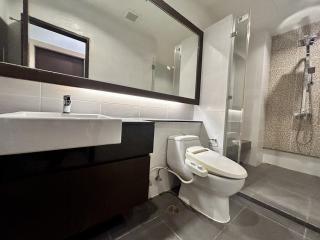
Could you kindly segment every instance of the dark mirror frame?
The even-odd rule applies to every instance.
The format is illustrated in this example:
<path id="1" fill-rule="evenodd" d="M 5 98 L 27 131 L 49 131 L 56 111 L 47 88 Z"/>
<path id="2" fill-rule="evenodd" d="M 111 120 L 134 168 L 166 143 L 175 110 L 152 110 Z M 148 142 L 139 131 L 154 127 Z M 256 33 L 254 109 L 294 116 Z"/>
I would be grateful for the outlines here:
<path id="1" fill-rule="evenodd" d="M 28 68 L 28 37 L 29 11 L 28 0 L 23 0 L 23 13 L 21 16 L 21 26 L 22 32 L 21 37 L 22 53 L 21 58 L 22 66 L 3 62 L 0 62 L 0 76 L 2 76 L 20 79 L 68 86 L 74 87 L 91 89 L 118 93 L 159 99 L 173 101 L 190 104 L 199 105 L 200 99 L 200 92 L 202 63 L 203 41 L 203 31 L 196 26 L 173 8 L 162 0 L 148 0 L 158 7 L 163 11 L 189 29 L 199 37 L 196 77 L 195 99 L 192 99 L 178 96 L 155 92 L 136 88 L 128 87 L 115 84 L 68 75 L 38 69 Z"/>

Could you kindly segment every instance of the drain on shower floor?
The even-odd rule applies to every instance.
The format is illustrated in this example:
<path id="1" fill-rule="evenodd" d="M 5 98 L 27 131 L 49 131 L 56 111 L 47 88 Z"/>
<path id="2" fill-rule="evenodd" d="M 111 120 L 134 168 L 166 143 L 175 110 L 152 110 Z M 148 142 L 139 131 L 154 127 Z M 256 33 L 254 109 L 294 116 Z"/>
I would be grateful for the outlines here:
<path id="1" fill-rule="evenodd" d="M 171 205 L 167 207 L 167 212 L 168 214 L 173 216 L 176 215 L 180 212 L 179 208 L 175 205 Z"/>

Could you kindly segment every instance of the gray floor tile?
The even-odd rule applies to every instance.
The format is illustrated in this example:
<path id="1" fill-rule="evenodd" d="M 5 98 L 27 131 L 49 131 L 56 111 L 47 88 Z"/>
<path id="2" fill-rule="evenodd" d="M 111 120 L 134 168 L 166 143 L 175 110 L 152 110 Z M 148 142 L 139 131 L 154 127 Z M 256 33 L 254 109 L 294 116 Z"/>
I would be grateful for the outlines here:
<path id="1" fill-rule="evenodd" d="M 318 177 L 298 172 L 267 164 L 263 164 L 257 167 L 245 165 L 249 175 L 244 188 L 240 191 L 243 193 L 258 200 L 281 210 L 295 217 L 313 224 L 320 227 L 320 207 L 318 203 L 320 203 L 320 178 Z"/>
<path id="2" fill-rule="evenodd" d="M 274 212 L 254 203 L 243 198 L 239 196 L 234 196 L 233 199 L 235 201 L 241 202 L 241 204 L 258 214 L 270 219 L 270 220 L 274 221 L 287 228 L 297 233 L 297 234 L 304 235 L 305 231 L 305 227 L 293 221 Z"/>
<path id="3" fill-rule="evenodd" d="M 179 239 L 175 234 L 174 232 L 170 230 L 164 222 L 158 219 L 153 220 L 153 221 L 146 223 L 139 227 L 131 231 L 118 239 L 121 240 L 151 240 L 149 239 L 156 240 L 179 240 Z"/>
<path id="4" fill-rule="evenodd" d="M 182 207 L 186 205 L 177 197 L 177 195 L 171 192 L 166 192 L 150 200 L 150 202 L 157 210 L 159 215 L 160 214 L 166 214 L 169 207 L 170 208 L 172 206 Z"/>
<path id="5" fill-rule="evenodd" d="M 316 190 L 315 189 L 313 197 L 317 199 L 319 199 L 320 202 L 320 186 L 319 188 L 320 184 L 319 182 L 319 185 L 316 186 L 318 186 Z"/>
<path id="6" fill-rule="evenodd" d="M 244 165 L 248 173 L 248 178 L 246 179 L 245 186 L 248 184 L 252 183 L 250 182 L 254 182 L 258 179 L 264 178 L 268 173 L 268 169 L 272 168 L 272 165 L 268 164 L 263 164 L 258 167 L 254 167 L 249 165 Z"/>
<path id="7" fill-rule="evenodd" d="M 164 193 L 154 198 L 143 204 L 132 209 L 132 211 L 128 213 L 125 217 L 123 222 L 121 222 L 110 230 L 110 234 L 112 238 L 116 238 L 133 229 L 141 225 L 142 224 L 152 220 L 160 216 L 163 216 L 167 210 L 169 206 L 174 205 L 183 205 L 179 199 L 175 195 L 171 193 Z"/>
<path id="8" fill-rule="evenodd" d="M 262 178 L 260 179 L 256 179 L 255 181 L 251 181 L 250 184 L 246 184 L 242 190 L 241 191 L 242 193 L 247 194 L 247 195 L 252 197 L 258 194 L 261 187 L 262 186 L 264 185 L 267 180 L 264 179 L 266 178 Z"/>
<path id="9" fill-rule="evenodd" d="M 236 217 L 238 216 L 241 211 L 242 210 L 246 207 L 246 206 L 245 202 L 241 201 L 240 201 L 238 196 L 234 195 L 235 196 L 230 197 L 230 215 L 231 221 Z"/>
<path id="10" fill-rule="evenodd" d="M 118 222 L 115 226 L 112 227 L 109 231 L 110 236 L 114 239 L 135 228 L 141 225 L 142 224 L 152 220 L 156 218 L 157 216 L 156 211 L 157 210 L 153 209 L 153 205 L 150 205 L 150 201 L 140 206 L 134 208 L 129 214 L 125 216 L 123 220 Z"/>
<path id="11" fill-rule="evenodd" d="M 232 221 L 227 224 L 219 224 L 205 217 L 180 201 L 177 196 L 171 193 L 165 193 L 155 198 L 140 206 L 134 208 L 131 213 L 126 216 L 124 221 L 115 224 L 104 232 L 90 240 L 176 240 L 278 240 L 319 240 L 319 233 L 314 232 L 279 215 L 261 207 L 238 196 L 233 196 L 230 201 L 230 212 Z"/>
<path id="12" fill-rule="evenodd" d="M 178 236 L 185 240 L 191 240 L 195 239 L 200 240 L 211 240 L 218 234 L 222 231 L 225 226 L 224 224 L 217 223 L 211 220 L 199 213 L 194 210 L 190 207 L 186 205 L 175 196 L 173 195 L 167 194 L 161 198 L 156 198 L 152 201 L 163 208 L 167 210 L 163 212 L 162 219 L 169 227 L 172 231 L 176 232 Z M 230 200 L 230 215 L 231 219 L 237 216 L 244 207 L 240 202 Z M 175 206 L 177 209 L 177 211 L 168 211 L 169 206 Z"/>
<path id="13" fill-rule="evenodd" d="M 248 179 L 247 177 L 245 188 L 255 182 L 263 180 L 264 181 L 266 180 L 276 185 L 285 187 L 289 191 L 299 194 L 307 195 L 311 197 L 317 192 L 320 192 L 319 188 L 320 184 L 320 178 L 318 177 L 302 173 L 275 166 L 268 164 L 263 164 L 257 167 L 246 165 L 245 166 L 248 172 Z"/>
<path id="14" fill-rule="evenodd" d="M 320 200 L 312 198 L 308 216 L 308 222 L 313 225 L 315 226 L 319 226 L 320 229 Z"/>
<path id="15" fill-rule="evenodd" d="M 189 207 L 185 206 L 180 206 L 178 212 L 174 214 L 170 214 L 168 213 L 163 217 L 163 221 L 167 224 L 172 231 L 176 232 L 179 237 L 184 240 L 195 240 L 193 239 L 202 240 L 213 240 L 214 236 L 221 232 L 224 227 L 224 225 L 213 221 L 209 219 L 197 212 L 196 212 Z"/>
<path id="16" fill-rule="evenodd" d="M 256 199 L 272 206 L 294 216 L 302 220 L 307 220 L 307 216 L 310 207 L 311 199 L 304 195 L 300 195 L 286 190 L 284 187 L 278 186 L 269 182 L 266 182 L 260 186 L 259 191 L 255 196 Z"/>
<path id="17" fill-rule="evenodd" d="M 305 235 L 305 239 L 308 240 L 319 240 L 320 238 L 320 233 L 313 231 L 309 229 L 306 229 Z"/>
<path id="18" fill-rule="evenodd" d="M 289 191 L 294 192 L 294 193 L 311 197 L 314 195 L 316 190 L 319 189 L 320 185 L 320 178 L 318 177 L 302 173 L 275 166 L 274 166 L 268 170 L 267 178 L 270 181 L 277 184 L 278 186 L 286 188 Z"/>
<path id="19" fill-rule="evenodd" d="M 240 214 L 232 223 L 228 225 L 221 235 L 217 237 L 217 240 L 270 240 L 302 240 L 303 237 L 293 232 L 273 221 L 263 216 L 257 214 L 249 209 L 244 209 Z"/>

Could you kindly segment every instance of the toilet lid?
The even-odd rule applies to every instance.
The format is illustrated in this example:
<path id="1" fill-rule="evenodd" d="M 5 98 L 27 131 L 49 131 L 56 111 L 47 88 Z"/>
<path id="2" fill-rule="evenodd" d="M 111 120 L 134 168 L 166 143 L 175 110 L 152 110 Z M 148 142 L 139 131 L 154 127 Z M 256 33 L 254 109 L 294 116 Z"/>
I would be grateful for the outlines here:
<path id="1" fill-rule="evenodd" d="M 190 161 L 194 161 L 203 166 L 210 173 L 221 176 L 234 179 L 243 179 L 248 176 L 246 170 L 242 166 L 228 158 L 225 157 L 213 151 L 202 147 L 199 146 L 195 147 L 191 147 L 187 149 L 186 156 Z"/>

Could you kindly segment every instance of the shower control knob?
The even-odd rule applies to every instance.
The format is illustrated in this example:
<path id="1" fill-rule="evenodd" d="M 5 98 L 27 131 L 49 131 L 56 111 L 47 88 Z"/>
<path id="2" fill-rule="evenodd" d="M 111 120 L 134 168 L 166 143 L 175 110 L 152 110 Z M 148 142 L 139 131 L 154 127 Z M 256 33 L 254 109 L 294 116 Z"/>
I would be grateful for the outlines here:
<path id="1" fill-rule="evenodd" d="M 308 74 L 314 74 L 315 72 L 315 67 L 309 67 L 308 70 Z"/>

